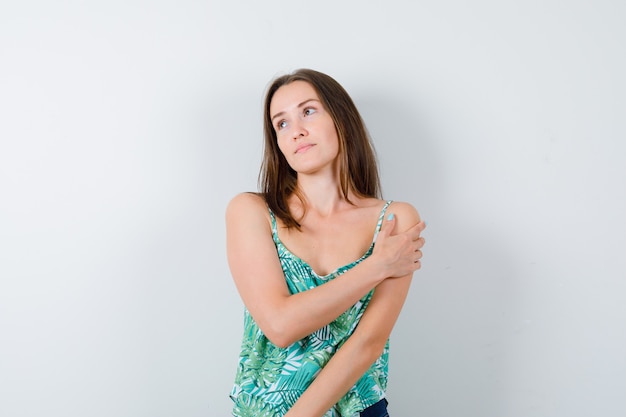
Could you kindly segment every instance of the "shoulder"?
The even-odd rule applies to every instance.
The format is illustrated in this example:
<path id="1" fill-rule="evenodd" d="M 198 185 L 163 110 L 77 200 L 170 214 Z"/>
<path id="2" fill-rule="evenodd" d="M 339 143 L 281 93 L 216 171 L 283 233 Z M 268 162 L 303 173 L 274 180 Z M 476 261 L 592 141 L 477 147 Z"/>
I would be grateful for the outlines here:
<path id="1" fill-rule="evenodd" d="M 244 192 L 236 195 L 230 200 L 227 206 L 226 212 L 228 213 L 234 211 L 254 209 L 262 208 L 267 209 L 267 206 L 262 196 L 257 193 L 249 192 Z"/>
<path id="2" fill-rule="evenodd" d="M 227 221 L 236 219 L 236 220 L 268 218 L 269 214 L 267 206 L 262 196 L 256 193 L 249 192 L 245 192 L 235 195 L 229 202 L 226 209 L 226 217 Z"/>
<path id="3" fill-rule="evenodd" d="M 420 216 L 417 210 L 414 206 L 409 203 L 400 201 L 393 201 L 389 206 L 386 211 L 387 215 L 392 213 L 396 216 L 399 230 L 405 230 L 420 222 L 421 220 Z"/>

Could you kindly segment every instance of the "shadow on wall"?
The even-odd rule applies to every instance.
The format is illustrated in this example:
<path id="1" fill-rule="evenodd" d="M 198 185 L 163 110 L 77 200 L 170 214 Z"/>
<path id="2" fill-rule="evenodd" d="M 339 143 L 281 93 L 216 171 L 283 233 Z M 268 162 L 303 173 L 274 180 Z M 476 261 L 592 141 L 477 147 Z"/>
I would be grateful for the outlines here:
<path id="1" fill-rule="evenodd" d="M 512 256 L 506 252 L 505 237 L 490 229 L 489 219 L 471 215 L 455 197 L 454 182 L 455 175 L 462 175 L 446 164 L 446 150 L 457 141 L 470 139 L 459 137 L 448 137 L 425 103 L 394 97 L 389 91 L 378 95 L 355 99 L 372 137 L 379 157 L 385 198 L 408 201 L 416 206 L 429 226 L 423 234 L 427 240 L 422 269 L 415 274 L 410 293 L 391 339 L 390 380 L 388 395 L 391 415 L 409 415 L 485 417 L 506 415 L 511 347 L 516 330 L 509 324 L 514 321 L 516 276 Z M 398 93 L 406 98 L 407 92 Z"/>

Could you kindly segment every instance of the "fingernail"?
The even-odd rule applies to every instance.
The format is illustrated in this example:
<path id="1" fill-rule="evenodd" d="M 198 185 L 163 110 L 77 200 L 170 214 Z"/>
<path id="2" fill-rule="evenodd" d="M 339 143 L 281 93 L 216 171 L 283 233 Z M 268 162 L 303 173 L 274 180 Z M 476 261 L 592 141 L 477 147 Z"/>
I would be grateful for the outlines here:
<path id="1" fill-rule="evenodd" d="M 390 213 L 387 218 L 388 222 L 389 221 L 393 220 L 394 216 L 394 214 L 392 213 Z"/>

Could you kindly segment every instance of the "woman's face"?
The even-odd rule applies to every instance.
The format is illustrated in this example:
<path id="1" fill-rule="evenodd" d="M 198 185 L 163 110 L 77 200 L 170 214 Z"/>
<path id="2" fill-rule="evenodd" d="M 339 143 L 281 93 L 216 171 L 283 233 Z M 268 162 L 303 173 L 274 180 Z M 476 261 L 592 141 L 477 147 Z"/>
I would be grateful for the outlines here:
<path id="1" fill-rule="evenodd" d="M 335 125 L 331 117 L 322 104 L 315 90 L 307 81 L 296 81 L 282 86 L 275 92 L 270 104 L 270 117 L 277 136 L 278 146 L 292 169 L 299 173 L 310 174 L 326 169 L 334 171 L 339 149 L 339 141 Z"/>

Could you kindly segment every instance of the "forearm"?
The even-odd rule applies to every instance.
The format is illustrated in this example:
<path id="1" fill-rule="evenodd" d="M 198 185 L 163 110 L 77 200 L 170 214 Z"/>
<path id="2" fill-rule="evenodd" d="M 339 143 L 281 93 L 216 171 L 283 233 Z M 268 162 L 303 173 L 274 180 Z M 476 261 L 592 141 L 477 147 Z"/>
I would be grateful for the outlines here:
<path id="1" fill-rule="evenodd" d="M 322 285 L 306 291 L 283 297 L 278 304 L 278 308 L 272 311 L 267 311 L 273 315 L 266 318 L 266 335 L 276 344 L 280 346 L 287 346 L 299 340 L 331 322 L 362 298 L 377 285 L 386 278 L 383 268 L 377 267 L 376 260 L 370 257 L 340 276 Z"/>
<path id="2" fill-rule="evenodd" d="M 340 348 L 286 415 L 284 417 L 320 417 L 342 398 L 364 374 L 381 354 L 384 345 L 364 343 L 353 336 Z"/>

